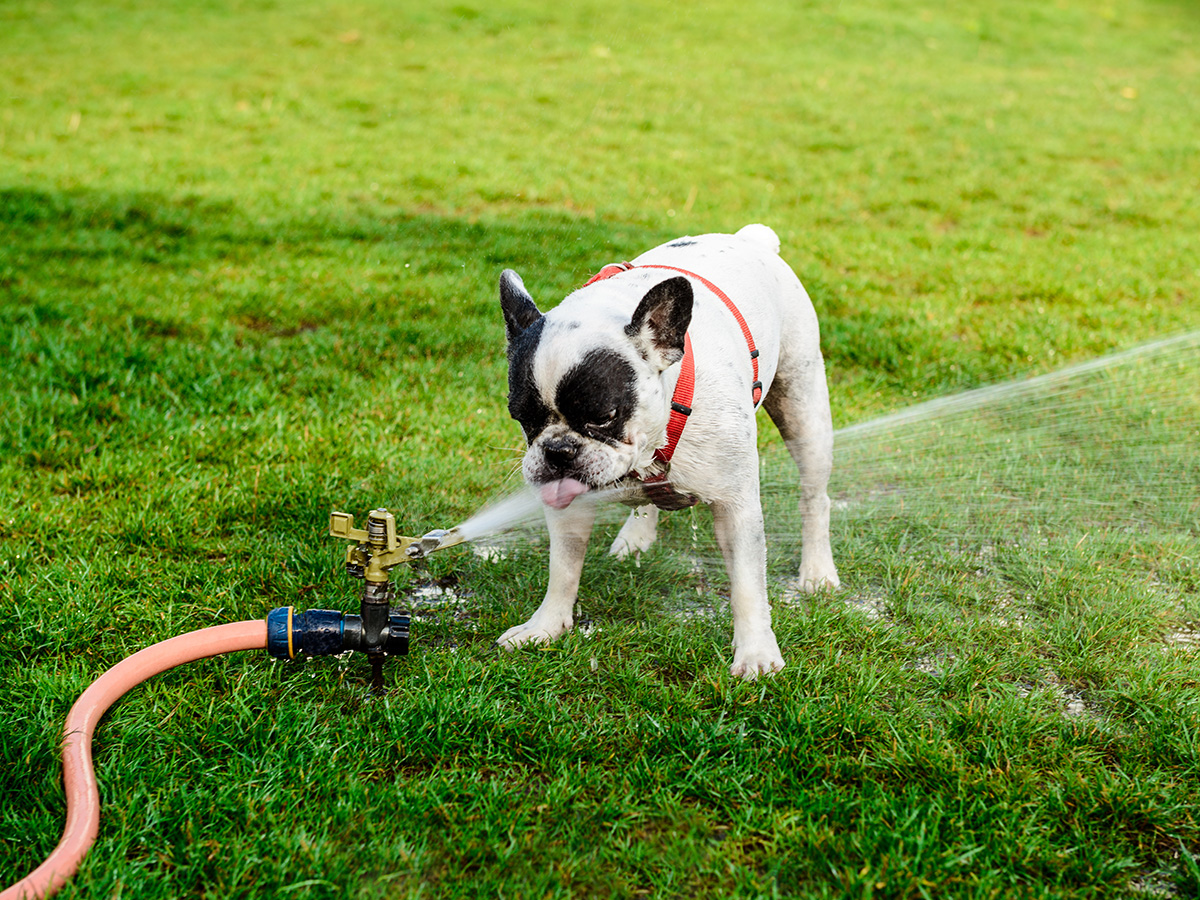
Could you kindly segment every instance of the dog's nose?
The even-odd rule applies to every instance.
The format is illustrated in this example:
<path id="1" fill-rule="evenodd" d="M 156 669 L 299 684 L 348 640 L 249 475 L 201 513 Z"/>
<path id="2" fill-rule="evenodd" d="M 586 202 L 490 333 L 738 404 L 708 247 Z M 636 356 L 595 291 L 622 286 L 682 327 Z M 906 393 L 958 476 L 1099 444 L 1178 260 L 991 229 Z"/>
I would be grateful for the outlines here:
<path id="1" fill-rule="evenodd" d="M 542 450 L 546 462 L 555 467 L 566 467 L 576 458 L 580 446 L 574 441 L 566 437 L 545 440 Z"/>

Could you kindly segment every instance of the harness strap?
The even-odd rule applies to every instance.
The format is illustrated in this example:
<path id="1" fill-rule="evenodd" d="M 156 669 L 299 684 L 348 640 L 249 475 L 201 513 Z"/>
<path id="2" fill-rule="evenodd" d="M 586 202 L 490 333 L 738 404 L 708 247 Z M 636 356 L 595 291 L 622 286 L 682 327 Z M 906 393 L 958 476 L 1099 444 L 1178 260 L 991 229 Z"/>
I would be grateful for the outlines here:
<path id="1" fill-rule="evenodd" d="M 634 268 L 633 264 L 628 262 L 620 262 L 606 265 L 585 283 L 584 287 L 589 286 L 598 281 L 604 280 L 620 273 Z"/>
<path id="2" fill-rule="evenodd" d="M 655 451 L 654 458 L 663 463 L 669 462 L 690 415 L 695 386 L 694 361 L 690 336 L 685 331 L 684 350 L 679 376 L 672 399 L 670 416 L 667 427 L 667 444 Z"/>

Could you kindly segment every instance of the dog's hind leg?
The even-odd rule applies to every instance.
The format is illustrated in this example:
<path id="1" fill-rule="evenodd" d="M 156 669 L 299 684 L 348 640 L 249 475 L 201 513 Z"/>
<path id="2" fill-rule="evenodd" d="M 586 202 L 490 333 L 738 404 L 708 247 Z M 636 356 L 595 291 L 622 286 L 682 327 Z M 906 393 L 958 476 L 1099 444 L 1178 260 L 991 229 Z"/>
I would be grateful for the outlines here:
<path id="1" fill-rule="evenodd" d="M 638 507 L 632 511 L 616 537 L 609 551 L 610 555 L 620 559 L 626 559 L 629 555 L 646 551 L 656 541 L 659 508 L 651 504 Z"/>
<path id="2" fill-rule="evenodd" d="M 546 507 L 546 516 L 550 539 L 550 557 L 549 580 L 545 599 L 529 620 L 508 630 L 496 642 L 502 649 L 513 650 L 527 643 L 539 644 L 551 642 L 572 628 L 574 609 L 587 546 L 594 521 L 595 514 L 594 505 L 579 503 L 560 511 Z"/>
<path id="3" fill-rule="evenodd" d="M 779 371 L 763 404 L 779 430 L 800 473 L 801 495 L 799 504 L 802 520 L 802 552 L 799 579 L 802 590 L 815 591 L 825 587 L 836 588 L 840 584 L 830 545 L 830 503 L 826 489 L 832 470 L 833 430 L 823 361 L 819 354 L 815 358 L 795 359 L 781 358 Z"/>

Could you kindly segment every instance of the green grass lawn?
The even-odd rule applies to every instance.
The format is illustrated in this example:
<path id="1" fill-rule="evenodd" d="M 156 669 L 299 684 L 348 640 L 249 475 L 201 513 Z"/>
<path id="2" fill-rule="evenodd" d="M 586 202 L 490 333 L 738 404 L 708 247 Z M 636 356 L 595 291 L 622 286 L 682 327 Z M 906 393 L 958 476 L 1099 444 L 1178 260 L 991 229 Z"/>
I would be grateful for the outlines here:
<path id="1" fill-rule="evenodd" d="M 661 3 L 65 2 L 10 0 L 0 6 L 0 766 L 0 887 L 26 874 L 56 845 L 63 822 L 58 737 L 68 706 L 100 671 L 143 646 L 193 628 L 262 616 L 274 606 L 356 608 L 328 513 L 389 506 L 406 534 L 453 525 L 516 484 L 521 432 L 508 418 L 497 274 L 516 267 L 544 309 L 600 267 L 676 235 L 771 224 L 820 313 L 836 425 L 842 428 L 929 398 L 1057 368 L 1200 326 L 1200 10 L 1183 0 L 927 4 Z M 1200 892 L 1200 655 L 1185 640 L 1200 620 L 1196 354 L 1118 381 L 1086 381 L 1057 420 L 1054 396 L 900 436 L 858 437 L 842 451 L 834 547 L 845 591 L 776 607 L 787 670 L 752 686 L 728 678 L 730 622 L 703 512 L 676 514 L 639 566 L 608 560 L 598 538 L 580 592 L 592 628 L 544 649 L 500 656 L 491 640 L 530 613 L 544 590 L 545 546 L 536 532 L 495 563 L 457 549 L 395 574 L 403 590 L 448 585 L 462 602 L 419 602 L 412 655 L 390 666 L 391 694 L 372 698 L 362 658 L 281 665 L 255 653 L 191 664 L 136 689 L 103 720 L 96 747 L 103 810 L 99 841 L 64 897 L 1147 897 Z M 783 587 L 798 550 L 782 487 L 771 487 L 772 573 Z M 763 455 L 774 461 L 780 442 L 763 416 Z"/>

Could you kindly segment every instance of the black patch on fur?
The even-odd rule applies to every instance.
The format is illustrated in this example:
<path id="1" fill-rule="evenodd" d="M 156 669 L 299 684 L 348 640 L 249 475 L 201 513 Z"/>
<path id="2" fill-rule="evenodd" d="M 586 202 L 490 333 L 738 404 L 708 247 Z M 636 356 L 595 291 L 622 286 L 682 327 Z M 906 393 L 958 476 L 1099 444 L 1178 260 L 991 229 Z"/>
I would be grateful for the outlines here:
<path id="1" fill-rule="evenodd" d="M 545 317 L 535 320 L 532 325 L 512 338 L 508 345 L 509 373 L 509 392 L 508 403 L 510 415 L 522 426 L 527 442 L 531 443 L 548 423 L 551 413 L 541 398 L 533 377 L 533 361 L 545 324 Z"/>
<path id="2" fill-rule="evenodd" d="M 651 339 L 668 366 L 683 357 L 684 337 L 690 324 L 694 297 L 690 282 L 684 276 L 676 276 L 660 283 L 651 288 L 642 299 L 625 331 L 629 337 L 636 338 L 646 327 Z"/>
<path id="3" fill-rule="evenodd" d="M 681 239 L 668 244 L 669 247 L 676 248 L 684 247 L 694 245 L 697 241 L 686 239 Z"/>
<path id="4" fill-rule="evenodd" d="M 590 438 L 610 443 L 617 443 L 624 437 L 626 424 L 636 407 L 636 374 L 632 365 L 617 352 L 606 349 L 596 349 L 589 352 L 580 363 L 571 369 L 558 385 L 555 395 L 555 404 L 567 423 L 573 430 Z"/>
<path id="5" fill-rule="evenodd" d="M 519 276 L 513 270 L 505 270 L 500 277 L 500 291 L 501 305 L 505 320 L 507 336 L 510 342 L 518 335 L 534 324 L 542 315 L 533 300 L 525 290 Z"/>

